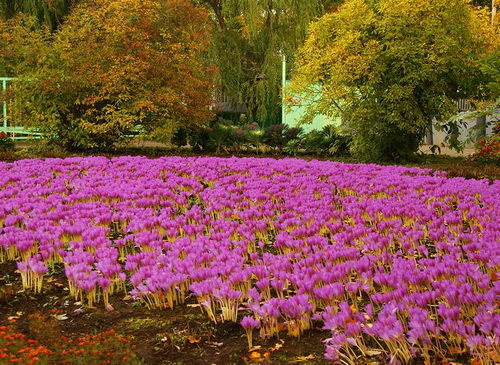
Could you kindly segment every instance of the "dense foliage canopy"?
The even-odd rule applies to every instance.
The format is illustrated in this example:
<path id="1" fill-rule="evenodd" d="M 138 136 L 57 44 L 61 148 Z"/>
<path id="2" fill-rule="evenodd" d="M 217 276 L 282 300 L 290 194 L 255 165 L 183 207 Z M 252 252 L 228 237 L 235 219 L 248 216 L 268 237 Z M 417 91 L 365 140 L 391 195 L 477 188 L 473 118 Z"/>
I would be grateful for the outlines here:
<path id="1" fill-rule="evenodd" d="M 211 118 L 209 107 L 211 100 L 212 73 L 206 65 L 203 55 L 209 46 L 209 35 L 210 29 L 207 11 L 185 0 L 156 1 L 152 0 L 138 2 L 133 0 L 93 0 L 84 2 L 77 6 L 59 31 L 52 37 L 43 36 L 43 31 L 31 32 L 19 25 L 17 19 L 12 22 L 19 36 L 9 42 L 14 54 L 25 41 L 22 36 L 24 30 L 33 40 L 27 49 L 36 54 L 31 57 L 21 54 L 24 62 L 16 63 L 18 80 L 15 85 L 16 119 L 23 120 L 25 125 L 41 130 L 53 141 L 68 149 L 76 149 L 108 146 L 136 128 L 154 137 L 167 137 L 179 124 L 186 125 L 203 123 Z"/>
<path id="2" fill-rule="evenodd" d="M 344 120 L 347 133 L 353 136 L 353 152 L 372 159 L 407 157 L 417 149 L 433 117 L 442 120 L 443 127 L 455 111 L 453 99 L 493 100 L 498 96 L 498 35 L 491 24 L 490 12 L 492 4 L 491 0 L 419 0 L 415 1 L 361 0 L 148 0 L 135 3 L 130 0 L 0 0 L 0 76 L 14 76 L 21 80 L 17 85 L 15 117 L 19 123 L 43 130 L 51 139 L 71 149 L 109 145 L 132 130 L 145 132 L 151 137 L 167 138 L 177 127 L 184 126 L 184 133 L 201 134 L 196 126 L 212 119 L 208 109 L 217 104 L 215 99 L 222 92 L 227 100 L 239 106 L 231 117 L 236 123 L 258 122 L 262 128 L 281 122 L 282 86 L 281 62 L 284 55 L 287 59 L 290 73 L 296 75 L 291 94 L 320 102 L 311 104 L 305 121 L 318 113 L 339 114 Z M 248 117 L 240 118 L 241 107 L 246 107 Z M 484 104 L 475 103 L 477 110 L 485 111 Z"/>
<path id="3" fill-rule="evenodd" d="M 337 0 L 310 0 L 306 1 L 284 0 L 199 0 L 211 8 L 217 25 L 213 37 L 212 58 L 220 70 L 220 81 L 223 91 L 235 101 L 241 101 L 247 104 L 250 119 L 258 120 L 262 124 L 279 122 L 281 114 L 281 69 L 282 55 L 286 55 L 289 59 L 293 59 L 294 54 L 305 38 L 307 28 L 310 21 L 323 14 L 341 1 Z"/>
<path id="4" fill-rule="evenodd" d="M 480 70 L 480 58 L 498 49 L 498 34 L 495 34 L 487 12 L 473 7 L 463 0 L 374 1 L 358 0 L 348 0 L 335 12 L 329 13 L 311 25 L 309 35 L 299 54 L 293 90 L 298 93 L 306 90 L 305 97 L 316 97 L 319 102 L 309 105 L 309 117 L 318 113 L 341 115 L 347 129 L 353 135 L 353 147 L 356 152 L 366 157 L 376 159 L 386 158 L 393 159 L 404 158 L 417 150 L 432 118 L 442 119 L 456 110 L 453 100 L 474 96 L 485 97 L 482 86 L 489 80 Z M 319 93 L 318 84 L 323 85 Z"/>
<path id="5" fill-rule="evenodd" d="M 61 25 L 65 17 L 79 0 L 0 0 L 0 18 L 6 19 L 10 19 L 21 13 L 32 16 L 36 19 L 37 25 L 47 24 L 51 29 L 55 29 Z"/>

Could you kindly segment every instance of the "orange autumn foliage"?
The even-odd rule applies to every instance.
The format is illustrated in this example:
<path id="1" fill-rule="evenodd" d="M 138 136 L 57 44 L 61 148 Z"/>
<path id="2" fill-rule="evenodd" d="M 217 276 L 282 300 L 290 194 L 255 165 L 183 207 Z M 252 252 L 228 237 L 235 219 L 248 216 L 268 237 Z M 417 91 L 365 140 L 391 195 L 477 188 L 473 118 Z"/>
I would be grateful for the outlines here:
<path id="1" fill-rule="evenodd" d="M 69 15 L 60 31 L 53 36 L 51 46 L 45 54 L 40 54 L 37 64 L 23 72 L 15 86 L 16 118 L 26 125 L 40 130 L 52 141 L 68 149 L 84 149 L 98 147 L 108 147 L 132 131 L 137 131 L 151 137 L 166 139 L 180 126 L 204 123 L 211 118 L 210 106 L 213 68 L 206 64 L 204 55 L 209 46 L 210 26 L 207 9 L 195 6 L 189 0 L 142 0 L 91 0 L 83 2 Z"/>

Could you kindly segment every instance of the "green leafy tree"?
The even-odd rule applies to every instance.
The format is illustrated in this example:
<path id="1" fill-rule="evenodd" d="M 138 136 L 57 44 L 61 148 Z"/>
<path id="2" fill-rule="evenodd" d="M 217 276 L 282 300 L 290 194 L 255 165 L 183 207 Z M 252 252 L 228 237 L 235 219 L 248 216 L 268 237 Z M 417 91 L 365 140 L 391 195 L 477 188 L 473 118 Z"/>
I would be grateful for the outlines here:
<path id="1" fill-rule="evenodd" d="M 17 70 L 17 80 L 13 85 L 15 103 L 11 115 L 27 126 L 41 131 L 52 142 L 69 150 L 109 147 L 128 134 L 137 130 L 153 138 L 167 140 L 178 126 L 202 124 L 211 119 L 212 115 L 209 109 L 212 98 L 213 72 L 206 66 L 204 56 L 209 46 L 210 28 L 206 9 L 195 6 L 187 0 L 147 0 L 138 2 L 134 0 L 88 0 L 77 6 L 59 31 L 48 41 L 40 42 L 39 53 L 20 63 L 23 67 Z M 18 48 L 15 41 L 7 52 L 17 53 Z"/>
<path id="2" fill-rule="evenodd" d="M 480 65 L 480 67 L 484 74 L 489 76 L 488 82 L 486 86 L 491 98 L 497 100 L 497 104 L 500 97 L 500 48 L 494 52 L 483 59 Z"/>
<path id="3" fill-rule="evenodd" d="M 351 146 L 355 153 L 368 159 L 406 159 L 416 152 L 433 118 L 444 119 L 457 110 L 453 101 L 460 98 L 481 97 L 488 78 L 480 69 L 478 60 L 480 56 L 490 53 L 497 47 L 498 37 L 490 23 L 490 16 L 488 10 L 472 7 L 466 0 L 349 0 L 335 12 L 327 14 L 311 25 L 305 45 L 300 49 L 292 90 L 310 100 L 319 100 L 309 106 L 305 121 L 316 114 L 341 115 L 344 127 L 353 138 Z"/>
<path id="4" fill-rule="evenodd" d="M 447 134 L 444 141 L 449 147 L 460 153 L 468 146 L 472 144 L 476 144 L 485 138 L 490 139 L 484 134 L 489 125 L 493 127 L 494 140 L 498 140 L 499 136 L 500 114 L 500 48 L 495 51 L 488 55 L 481 60 L 479 66 L 481 70 L 487 77 L 488 82 L 484 86 L 484 94 L 483 100 L 470 100 L 474 105 L 474 109 L 459 113 L 446 120 L 441 121 L 436 127 L 439 129 L 444 130 Z M 468 121 L 478 118 L 481 118 L 483 122 L 470 127 Z M 467 137 L 458 138 L 464 135 Z"/>
<path id="5" fill-rule="evenodd" d="M 324 13 L 341 0 L 309 0 L 305 1 L 287 0 L 197 0 L 211 8 L 216 26 L 213 37 L 212 58 L 218 67 L 222 89 L 236 102 L 240 101 L 247 104 L 250 120 L 258 120 L 264 124 L 280 121 L 281 111 L 281 61 L 284 53 L 291 62 L 296 49 L 303 43 L 309 22 Z"/>
<path id="6" fill-rule="evenodd" d="M 47 25 L 52 29 L 58 28 L 66 15 L 70 12 L 71 9 L 79 0 L 0 0 L 0 17 L 6 20 L 13 18 L 20 13 L 34 17 L 38 26 L 43 25 Z"/>

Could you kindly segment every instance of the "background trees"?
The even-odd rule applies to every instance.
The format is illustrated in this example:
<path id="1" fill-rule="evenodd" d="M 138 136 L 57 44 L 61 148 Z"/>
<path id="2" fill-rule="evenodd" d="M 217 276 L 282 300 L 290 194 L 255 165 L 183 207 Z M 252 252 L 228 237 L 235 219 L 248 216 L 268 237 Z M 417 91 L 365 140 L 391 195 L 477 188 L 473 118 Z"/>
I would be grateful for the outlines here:
<path id="1" fill-rule="evenodd" d="M 147 135 L 161 139 L 169 136 L 178 125 L 190 125 L 203 123 L 211 118 L 212 73 L 204 61 L 204 52 L 208 49 L 210 29 L 207 11 L 186 0 L 147 1 L 123 0 L 92 0 L 83 2 L 74 9 L 61 28 L 50 41 L 50 48 L 39 47 L 40 52 L 35 60 L 19 71 L 15 88 L 16 110 L 16 119 L 23 120 L 25 125 L 39 129 L 52 141 L 69 150 L 110 146 L 119 139 L 137 128 Z"/>
<path id="2" fill-rule="evenodd" d="M 353 138 L 352 148 L 357 154 L 370 159 L 396 159 L 407 158 L 418 149 L 426 130 L 433 118 L 442 119 L 456 111 L 453 100 L 472 96 L 485 97 L 482 86 L 486 81 L 485 76 L 479 69 L 481 57 L 492 52 L 498 45 L 498 37 L 494 34 L 487 11 L 474 8 L 462 0 L 419 0 L 415 1 L 397 0 L 348 0 L 336 12 L 327 14 L 311 25 L 307 40 L 299 53 L 293 89 L 297 92 L 306 89 L 306 97 L 316 96 L 319 101 L 309 107 L 309 113 L 339 114 L 346 128 Z M 318 83 L 323 86 L 318 96 Z"/>
<path id="3" fill-rule="evenodd" d="M 0 0 L 0 17 L 6 20 L 10 19 L 21 13 L 35 17 L 37 25 L 47 25 L 52 29 L 56 29 L 62 22 L 71 9 L 79 0 Z"/>
<path id="4" fill-rule="evenodd" d="M 417 149 L 424 132 L 433 118 L 444 119 L 454 111 L 453 99 L 464 97 L 482 99 L 491 98 L 498 80 L 495 40 L 499 38 L 490 24 L 491 1 L 397 0 L 346 0 L 148 0 L 136 3 L 131 0 L 0 0 L 0 32 L 0 76 L 17 76 L 19 81 L 16 86 L 17 116 L 23 124 L 41 129 L 54 141 L 63 142 L 68 149 L 109 145 L 120 136 L 139 130 L 151 136 L 165 139 L 179 126 L 188 128 L 210 120 L 209 106 L 214 104 L 213 87 L 220 89 L 233 101 L 247 104 L 248 118 L 236 125 L 256 121 L 264 128 L 281 121 L 281 57 L 286 54 L 291 74 L 298 70 L 292 90 L 305 97 L 313 97 L 322 88 L 319 103 L 311 105 L 308 116 L 320 113 L 342 115 L 347 132 L 352 135 L 354 152 L 365 157 L 394 159 L 407 156 Z M 301 47 L 297 64 L 295 68 L 296 50 Z M 303 45 L 310 22 L 309 40 Z M 472 6 L 490 5 L 481 11 Z"/>
<path id="5" fill-rule="evenodd" d="M 51 33 L 47 27 L 40 28 L 36 18 L 19 14 L 14 18 L 4 21 L 0 21 L 0 75 L 3 77 L 15 77 L 29 69 L 36 67 L 42 55 L 50 52 L 49 46 L 51 37 Z"/>
<path id="6" fill-rule="evenodd" d="M 281 0 L 198 0 L 198 2 L 206 5 L 211 9 L 216 27 L 213 35 L 211 59 L 218 66 L 220 83 L 224 92 L 236 101 L 240 100 L 248 105 L 249 120 L 258 120 L 262 126 L 279 122 L 281 117 L 281 63 L 283 53 L 292 61 L 296 50 L 303 42 L 309 22 L 333 7 L 341 0 L 311 0 L 305 1 Z"/>

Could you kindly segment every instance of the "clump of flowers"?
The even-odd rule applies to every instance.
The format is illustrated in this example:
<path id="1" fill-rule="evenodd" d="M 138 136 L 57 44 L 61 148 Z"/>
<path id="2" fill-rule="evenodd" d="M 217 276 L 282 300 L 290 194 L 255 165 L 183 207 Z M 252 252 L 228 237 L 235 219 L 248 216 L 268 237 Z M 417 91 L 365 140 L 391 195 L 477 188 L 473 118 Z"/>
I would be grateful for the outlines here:
<path id="1" fill-rule="evenodd" d="M 142 364 L 133 350 L 134 346 L 130 338 L 119 333 L 114 330 L 110 330 L 95 334 L 88 334 L 75 338 L 68 338 L 63 335 L 54 318 L 50 315 L 43 313 L 36 313 L 29 316 L 29 336 L 17 332 L 12 326 L 0 326 L 0 363 L 43 364 L 107 364 L 111 365 L 126 364 Z M 60 310 L 52 309 L 52 315 L 59 314 Z"/>
<path id="2" fill-rule="evenodd" d="M 17 262 L 17 266 L 20 273 L 21 273 L 22 283 L 24 289 L 33 289 L 34 293 L 39 293 L 42 291 L 43 277 L 48 271 L 46 264 L 42 260 L 40 255 L 34 255 L 36 256 L 26 258 L 26 261 Z"/>
<path id="3" fill-rule="evenodd" d="M 11 363 L 18 363 L 31 365 L 41 363 L 49 363 L 49 358 L 54 353 L 35 340 L 27 339 L 25 335 L 17 332 L 10 326 L 0 326 L 0 363 L 4 364 Z"/>
<path id="4" fill-rule="evenodd" d="M 253 345 L 253 330 L 256 329 L 260 328 L 260 321 L 250 316 L 246 316 L 240 321 L 241 326 L 245 329 L 247 337 L 248 343 L 248 348 L 251 349 Z"/>
<path id="5" fill-rule="evenodd" d="M 476 161 L 492 162 L 500 160 L 500 134 L 498 133 L 491 136 L 483 138 L 479 143 L 477 152 L 471 158 Z"/>
<path id="6" fill-rule="evenodd" d="M 64 264 L 70 294 L 90 308 L 99 304 L 111 311 L 116 292 L 126 293 L 151 308 L 174 308 L 193 295 L 211 320 L 241 322 L 252 345 L 254 330 L 259 328 L 259 337 L 266 338 L 286 334 L 298 337 L 315 326 L 331 334 L 325 342 L 327 358 L 354 364 L 374 353 L 395 364 L 421 359 L 468 357 L 486 364 L 494 363 L 500 339 L 500 315 L 497 310 L 500 227 L 500 182 L 447 177 L 442 173 L 427 169 L 287 159 L 187 158 L 173 157 L 153 159 L 125 156 L 111 159 L 96 157 L 0 162 L 0 261 L 16 261 L 26 290 L 43 291 L 43 278 L 58 264 Z"/>
<path id="7" fill-rule="evenodd" d="M 141 364 L 142 362 L 133 351 L 133 345 L 127 337 L 118 333 L 113 329 L 93 335 L 85 335 L 75 339 L 63 338 L 59 354 L 60 363 L 65 363 L 107 364 L 111 365 L 126 364 Z"/>

